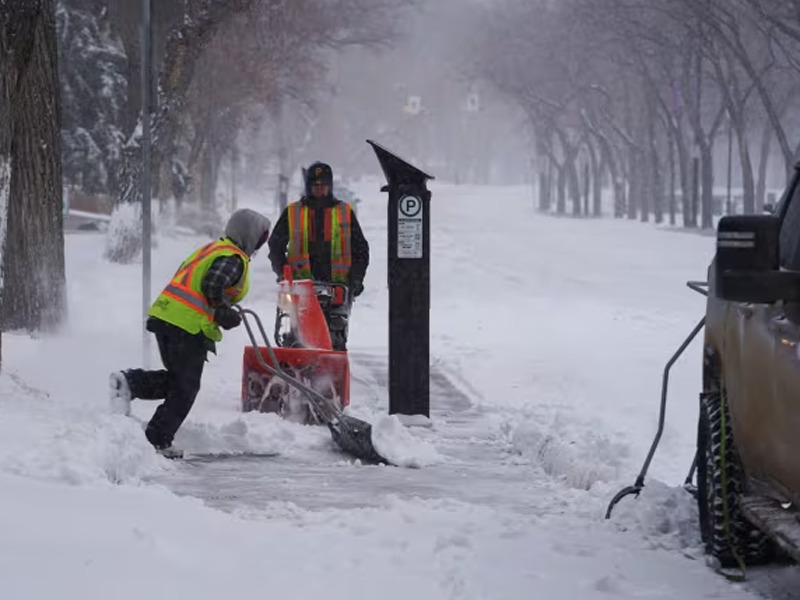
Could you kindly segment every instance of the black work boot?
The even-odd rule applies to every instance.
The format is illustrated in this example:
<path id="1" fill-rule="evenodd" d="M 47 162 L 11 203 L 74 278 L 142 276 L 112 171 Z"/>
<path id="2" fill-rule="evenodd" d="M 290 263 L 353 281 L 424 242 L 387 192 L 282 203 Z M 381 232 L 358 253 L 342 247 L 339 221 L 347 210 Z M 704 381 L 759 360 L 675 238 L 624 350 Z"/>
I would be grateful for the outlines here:
<path id="1" fill-rule="evenodd" d="M 171 441 L 167 441 L 150 427 L 148 427 L 145 432 L 146 437 L 156 451 L 158 453 L 168 459 L 178 459 L 183 458 L 183 451 L 173 446 Z"/>

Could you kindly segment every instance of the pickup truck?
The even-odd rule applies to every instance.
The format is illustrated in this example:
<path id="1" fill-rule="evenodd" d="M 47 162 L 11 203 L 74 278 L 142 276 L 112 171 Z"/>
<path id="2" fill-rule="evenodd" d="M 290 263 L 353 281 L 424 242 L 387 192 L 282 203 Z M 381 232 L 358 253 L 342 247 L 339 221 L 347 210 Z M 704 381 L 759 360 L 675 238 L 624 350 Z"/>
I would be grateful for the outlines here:
<path id="1" fill-rule="evenodd" d="M 718 225 L 716 254 L 709 268 L 703 356 L 703 377 L 697 440 L 697 496 L 701 532 L 707 553 L 715 557 L 724 568 L 763 563 L 785 554 L 800 562 L 800 362 L 800 163 L 782 197 L 769 214 L 721 217 Z"/>

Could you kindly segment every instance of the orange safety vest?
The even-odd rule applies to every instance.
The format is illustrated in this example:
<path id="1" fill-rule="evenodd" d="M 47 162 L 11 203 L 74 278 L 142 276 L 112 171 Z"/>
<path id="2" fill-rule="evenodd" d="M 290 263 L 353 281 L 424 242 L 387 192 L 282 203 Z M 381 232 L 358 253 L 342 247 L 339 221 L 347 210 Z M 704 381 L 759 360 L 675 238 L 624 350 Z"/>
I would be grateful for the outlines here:
<path id="1" fill-rule="evenodd" d="M 332 282 L 348 284 L 352 260 L 352 207 L 343 201 L 333 207 L 325 208 L 324 227 L 324 239 L 331 243 L 331 272 Z M 312 279 L 309 246 L 310 231 L 309 222 L 311 212 L 309 207 L 298 201 L 287 206 L 288 216 L 289 242 L 287 260 L 295 279 Z"/>

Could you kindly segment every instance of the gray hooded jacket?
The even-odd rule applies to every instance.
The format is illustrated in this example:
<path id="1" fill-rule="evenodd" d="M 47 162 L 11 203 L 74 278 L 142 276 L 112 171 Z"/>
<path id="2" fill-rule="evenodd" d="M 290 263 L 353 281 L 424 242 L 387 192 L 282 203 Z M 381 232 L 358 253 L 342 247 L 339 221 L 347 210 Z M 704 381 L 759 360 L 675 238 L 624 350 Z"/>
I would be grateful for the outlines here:
<path id="1" fill-rule="evenodd" d="M 246 208 L 235 211 L 231 216 L 226 226 L 224 235 L 230 239 L 250 257 L 258 248 L 259 242 L 264 243 L 271 226 L 270 220 L 266 217 L 255 211 Z"/>
<path id="2" fill-rule="evenodd" d="M 241 209 L 234 212 L 230 218 L 226 227 L 224 235 L 232 241 L 250 257 L 258 248 L 259 242 L 263 243 L 269 233 L 270 225 L 269 219 L 251 209 Z M 201 290 L 206 297 L 210 305 L 215 308 L 224 303 L 224 290 L 236 284 L 241 278 L 244 273 L 244 263 L 241 257 L 237 255 L 216 258 L 205 275 L 201 284 Z"/>

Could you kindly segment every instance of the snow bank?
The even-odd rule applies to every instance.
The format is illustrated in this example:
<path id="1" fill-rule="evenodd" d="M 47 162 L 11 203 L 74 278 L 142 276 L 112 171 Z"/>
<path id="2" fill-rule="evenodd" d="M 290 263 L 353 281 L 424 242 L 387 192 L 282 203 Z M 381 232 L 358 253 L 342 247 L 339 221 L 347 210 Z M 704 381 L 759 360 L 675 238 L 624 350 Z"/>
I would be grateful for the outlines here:
<path id="1" fill-rule="evenodd" d="M 380 455 L 387 459 L 392 465 L 417 468 L 436 464 L 444 460 L 433 445 L 415 436 L 411 430 L 401 423 L 397 416 L 392 415 L 383 417 L 372 425 L 372 437 L 373 445 Z"/>
<path id="2" fill-rule="evenodd" d="M 670 600 L 676 597 L 743 599 L 754 596 L 710 573 L 701 562 L 650 549 L 604 523 L 577 524 L 568 515 L 538 518 L 445 500 L 423 502 L 388 499 L 377 509 L 298 511 L 290 506 L 275 506 L 267 511 L 233 515 L 207 509 L 198 500 L 179 498 L 157 488 L 58 486 L 0 475 L 4 508 L 0 515 L 3 545 L 15 550 L 4 554 L 0 566 L 3 598 L 68 598 L 136 600 L 150 596 L 217 600 L 223 597 L 327 598 L 333 600 L 364 598 L 438 600 L 443 598 L 528 600 L 532 593 L 558 599 L 648 598 Z M 21 515 L 35 515 L 35 527 Z"/>
<path id="3" fill-rule="evenodd" d="M 557 422 L 548 427 L 544 427 L 533 418 L 529 417 L 518 423 L 507 422 L 506 426 L 510 445 L 514 452 L 537 463 L 548 474 L 577 489 L 589 490 L 598 482 L 607 482 L 616 478 L 622 457 L 627 456 L 627 450 L 623 445 L 613 443 L 607 436 L 593 432 L 590 428 L 574 431 L 571 437 L 566 431 L 560 431 Z"/>
<path id="4" fill-rule="evenodd" d="M 222 413 L 218 411 L 199 411 L 198 416 L 185 423 L 176 436 L 175 444 L 190 454 L 240 454 L 244 453 L 265 454 L 290 454 L 310 449 L 320 450 L 330 446 L 330 437 L 327 428 L 299 425 L 285 421 L 275 414 L 254 412 L 241 414 Z M 139 406 L 138 411 L 148 419 L 150 412 Z"/>
<path id="5" fill-rule="evenodd" d="M 612 514 L 613 522 L 622 529 L 640 532 L 653 549 L 681 550 L 686 555 L 695 558 L 703 558 L 702 542 L 698 525 L 698 514 L 697 503 L 693 496 L 680 486 L 668 486 L 658 480 L 646 480 L 646 484 L 639 497 L 629 496 L 621 500 L 616 506 Z"/>
<path id="6" fill-rule="evenodd" d="M 0 473 L 21 475 L 76 485 L 102 482 L 123 483 L 135 483 L 163 468 L 162 460 L 153 453 L 137 423 L 128 419 L 96 413 L 66 405 L 58 398 L 27 383 L 12 371 L 4 371 L 0 378 Z"/>

